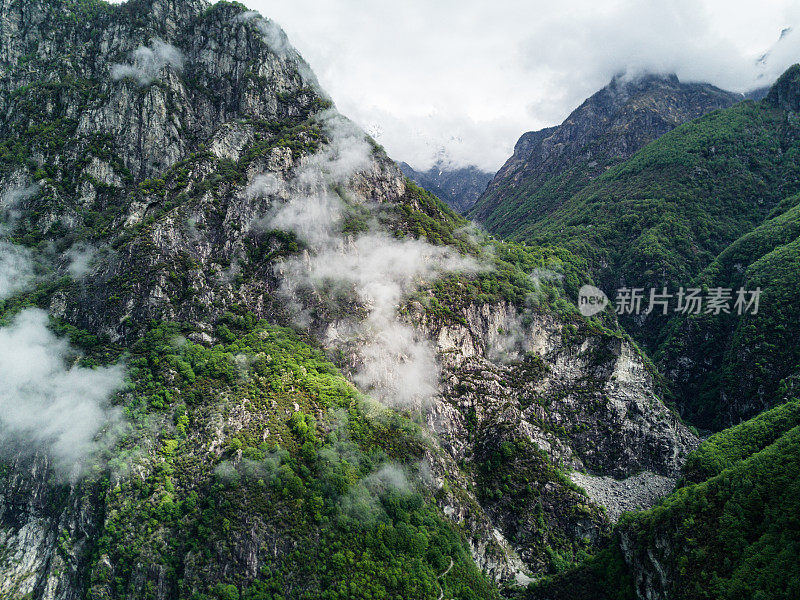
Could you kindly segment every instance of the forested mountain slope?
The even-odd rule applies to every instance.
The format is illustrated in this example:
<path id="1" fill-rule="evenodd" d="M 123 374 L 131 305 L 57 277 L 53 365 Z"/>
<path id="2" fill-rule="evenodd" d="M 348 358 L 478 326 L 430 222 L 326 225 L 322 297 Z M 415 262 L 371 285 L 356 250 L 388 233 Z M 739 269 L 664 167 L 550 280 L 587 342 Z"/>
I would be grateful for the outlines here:
<path id="1" fill-rule="evenodd" d="M 602 283 L 610 285 L 673 285 L 689 281 L 730 243 L 760 223 L 780 201 L 795 192 L 798 182 L 795 129 L 787 111 L 768 99 L 760 103 L 744 102 L 724 111 L 718 111 L 687 124 L 663 136 L 620 165 L 611 169 L 572 197 L 535 227 L 529 228 L 523 237 L 564 243 L 589 258 Z"/>
<path id="2" fill-rule="evenodd" d="M 686 417 L 693 422 L 718 429 L 745 417 L 752 416 L 796 394 L 800 369 L 800 355 L 796 341 L 800 332 L 800 307 L 796 295 L 800 279 L 800 197 L 792 196 L 780 204 L 766 221 L 727 247 L 696 279 L 695 284 L 707 288 L 762 290 L 757 314 L 696 314 L 676 316 L 666 329 L 656 357 L 663 366 L 665 375 L 673 383 L 681 405 L 686 407 Z"/>
<path id="3" fill-rule="evenodd" d="M 595 559 L 578 569 L 531 586 L 525 598 L 557 600 L 652 598 L 692 599 L 703 598 L 735 599 L 740 598 L 786 599 L 796 597 L 800 591 L 800 576 L 796 568 L 800 554 L 799 532 L 800 485 L 796 474 L 800 465 L 800 403 L 794 400 L 712 437 L 688 459 L 684 480 L 675 492 L 650 511 L 626 516 L 619 524 L 612 545 Z"/>

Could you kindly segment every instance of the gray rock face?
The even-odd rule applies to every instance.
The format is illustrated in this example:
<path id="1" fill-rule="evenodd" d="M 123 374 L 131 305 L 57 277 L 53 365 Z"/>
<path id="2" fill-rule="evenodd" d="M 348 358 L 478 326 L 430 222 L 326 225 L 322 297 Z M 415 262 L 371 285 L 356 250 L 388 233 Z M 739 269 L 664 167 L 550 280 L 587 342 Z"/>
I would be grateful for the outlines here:
<path id="1" fill-rule="evenodd" d="M 766 97 L 766 101 L 772 105 L 793 113 L 800 112 L 800 87 L 798 84 L 800 81 L 800 65 L 794 65 L 782 75 L 769 91 Z"/>
<path id="2" fill-rule="evenodd" d="M 623 530 L 620 534 L 620 547 L 626 562 L 634 578 L 634 588 L 639 599 L 644 600 L 668 600 L 673 576 L 674 550 L 667 537 L 657 534 L 646 549 L 641 549 L 635 544 L 634 539 Z"/>
<path id="3" fill-rule="evenodd" d="M 676 482 L 676 478 L 663 476 L 647 471 L 634 475 L 622 480 L 617 480 L 607 476 L 597 477 L 576 471 L 570 474 L 571 479 L 585 490 L 592 501 L 606 508 L 610 519 L 616 522 L 623 512 L 633 511 L 653 506 L 658 500 L 671 492 Z"/>
<path id="4" fill-rule="evenodd" d="M 686 456 L 699 442 L 657 396 L 651 376 L 642 358 L 628 341 L 583 330 L 568 335 L 565 324 L 547 313 L 533 313 L 524 319 L 512 305 L 473 305 L 464 311 L 462 323 L 442 323 L 417 314 L 415 320 L 436 343 L 442 370 L 442 392 L 427 414 L 428 425 L 447 454 L 471 476 L 477 500 L 494 525 L 534 573 L 547 570 L 547 547 L 569 555 L 582 543 L 597 544 L 622 511 L 649 507 L 671 490 Z M 498 482 L 492 460 L 505 441 L 523 450 L 509 459 L 521 480 L 508 475 Z M 572 490 L 561 474 L 572 471 L 572 481 L 587 491 Z M 539 490 L 533 495 L 526 494 L 526 486 L 532 483 Z M 495 496 L 498 489 L 506 490 L 502 498 Z"/>
<path id="5" fill-rule="evenodd" d="M 76 600 L 83 597 L 82 591 L 86 586 L 84 566 L 92 550 L 97 528 L 102 519 L 83 486 L 53 481 L 48 457 L 41 455 L 30 458 L 18 453 L 9 463 L 7 470 L 0 479 L 0 596 L 11 598 L 30 596 L 47 600 Z"/>
<path id="6" fill-rule="evenodd" d="M 241 10 L 223 5 L 209 14 L 203 2 L 130 2 L 120 9 L 99 5 L 93 8 L 95 31 L 87 31 L 79 21 L 84 15 L 76 14 L 76 22 L 60 19 L 61 3 L 2 1 L 2 27 L 0 31 L 0 68 L 3 72 L 0 107 L 5 117 L 0 125 L 0 137 L 38 124 L 28 96 L 13 92 L 33 83 L 44 104 L 36 108 L 63 126 L 58 142 L 65 144 L 57 159 L 61 168 L 82 169 L 81 156 L 114 153 L 116 174 L 141 180 L 161 174 L 211 139 L 214 132 L 225 122 L 247 119 L 271 121 L 298 115 L 318 96 L 312 89 L 316 83 L 307 66 L 295 52 L 269 46 L 258 26 L 268 22 L 256 17 L 241 19 Z M 58 78 L 58 87 L 49 87 L 40 80 L 40 72 L 58 64 L 60 69 L 49 76 Z M 70 61 L 63 61 L 63 49 L 69 47 Z M 53 23 L 61 24 L 55 37 Z"/>
<path id="7" fill-rule="evenodd" d="M 443 365 L 444 397 L 464 410 L 474 408 L 479 424 L 499 418 L 514 423 L 519 433 L 530 437 L 555 460 L 566 466 L 622 477 L 647 469 L 665 475 L 675 475 L 682 465 L 684 456 L 697 445 L 697 440 L 662 403 L 655 391 L 652 378 L 640 356 L 626 340 L 585 333 L 566 340 L 564 324 L 549 314 L 534 314 L 524 326 L 518 312 L 509 305 L 471 307 L 464 315 L 465 325 L 429 324 L 431 335 L 435 337 Z M 430 424 L 457 458 L 463 458 L 467 453 L 463 428 L 448 429 L 452 423 L 438 424 L 435 420 Z"/>
<path id="8" fill-rule="evenodd" d="M 211 304 L 218 294 L 231 294 L 222 272 L 244 252 L 243 225 L 266 206 L 262 200 L 239 212 L 240 204 L 249 202 L 241 188 L 226 217 L 209 228 L 207 210 L 215 200 L 197 189 L 211 171 L 219 170 L 219 161 L 241 161 L 244 150 L 251 149 L 246 173 L 289 170 L 300 158 L 287 147 L 277 147 L 275 137 L 327 105 L 306 62 L 287 44 L 284 33 L 272 23 L 233 5 L 161 0 L 130 2 L 119 7 L 89 3 L 82 9 L 59 2 L 2 1 L 0 36 L 0 67 L 5 75 L 0 83 L 0 139 L 37 128 L 39 120 L 58 123 L 57 131 L 29 135 L 26 160 L 38 166 L 39 194 L 22 207 L 32 235 L 51 235 L 58 226 L 82 237 L 88 227 L 97 232 L 96 216 L 107 221 L 107 232 L 140 229 L 144 221 L 163 211 L 170 194 L 163 178 L 171 175 L 173 188 L 188 180 L 184 204 L 191 194 L 195 206 L 171 217 L 133 245 L 127 246 L 98 269 L 86 297 L 104 323 L 92 322 L 91 311 L 83 311 L 83 323 L 116 338 L 126 335 L 125 319 L 136 321 L 177 316 L 167 295 L 172 284 L 165 277 L 190 254 L 199 257 L 203 280 L 214 275 L 213 257 L 221 262 L 213 285 L 197 282 L 204 306 Z M 132 268 L 150 265 L 154 269 L 109 311 L 106 291 L 112 279 L 126 278 Z M 11 163 L 0 170 L 0 185 L 5 189 L 19 179 L 32 179 Z M 66 47 L 70 52 L 70 61 L 62 60 Z M 301 133 L 299 144 L 311 141 Z M 254 148 L 260 145 L 266 150 L 263 156 Z M 69 193 L 70 186 L 80 189 L 78 194 Z"/>

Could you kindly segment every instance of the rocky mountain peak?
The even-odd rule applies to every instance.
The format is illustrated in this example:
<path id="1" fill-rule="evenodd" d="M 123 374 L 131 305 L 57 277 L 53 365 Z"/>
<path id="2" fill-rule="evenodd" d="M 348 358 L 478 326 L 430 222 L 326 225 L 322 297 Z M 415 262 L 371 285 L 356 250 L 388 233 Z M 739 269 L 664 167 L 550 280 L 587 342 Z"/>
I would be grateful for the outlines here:
<path id="1" fill-rule="evenodd" d="M 512 199 L 507 193 L 512 184 L 534 196 L 540 188 L 547 189 L 546 183 L 570 169 L 575 172 L 574 179 L 560 189 L 567 190 L 587 182 L 601 174 L 608 168 L 626 159 L 650 142 L 678 126 L 713 110 L 730 106 L 743 99 L 741 95 L 725 91 L 707 83 L 683 83 L 673 74 L 646 73 L 637 76 L 617 75 L 603 88 L 588 98 L 558 126 L 524 134 L 516 145 L 514 153 L 500 170 L 470 213 L 496 233 L 505 233 L 532 218 L 543 218 L 546 214 L 545 209 L 533 212 L 520 206 L 521 197 L 517 192 Z M 543 202 L 550 207 L 559 201 L 549 196 Z"/>
<path id="2" fill-rule="evenodd" d="M 128 10 L 136 12 L 146 12 L 160 18 L 183 18 L 187 17 L 192 18 L 196 16 L 208 8 L 212 4 L 207 0 L 128 0 L 121 6 L 126 6 Z"/>
<path id="3" fill-rule="evenodd" d="M 132 13 L 146 16 L 148 20 L 159 24 L 168 30 L 174 31 L 188 25 L 211 5 L 205 0 L 129 0 L 125 6 Z"/>
<path id="4" fill-rule="evenodd" d="M 206 0 L 129 0 L 129 6 L 132 8 L 139 6 L 152 12 L 154 16 L 165 17 L 195 16 L 207 8 L 212 4 Z"/>
<path id="5" fill-rule="evenodd" d="M 641 72 L 633 75 L 623 72 L 616 74 L 605 88 L 625 88 L 629 89 L 650 87 L 658 85 L 679 85 L 680 81 L 675 73 Z"/>

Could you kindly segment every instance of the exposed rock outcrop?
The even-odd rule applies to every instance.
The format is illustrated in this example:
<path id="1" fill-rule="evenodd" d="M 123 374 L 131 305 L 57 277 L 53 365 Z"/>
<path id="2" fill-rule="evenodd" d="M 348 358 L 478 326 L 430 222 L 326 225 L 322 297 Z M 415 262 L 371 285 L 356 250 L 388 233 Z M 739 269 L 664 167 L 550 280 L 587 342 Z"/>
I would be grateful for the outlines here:
<path id="1" fill-rule="evenodd" d="M 512 305 L 471 306 L 464 311 L 461 323 L 444 323 L 418 315 L 423 328 L 436 341 L 442 369 L 442 395 L 428 411 L 428 424 L 446 451 L 474 477 L 481 504 L 534 572 L 547 568 L 547 553 L 555 549 L 568 555 L 578 550 L 581 543 L 596 544 L 623 510 L 649 507 L 671 490 L 686 457 L 699 441 L 659 399 L 651 375 L 638 351 L 624 338 L 577 330 L 547 313 L 528 314 L 524 320 Z M 591 483 L 586 492 L 572 490 L 562 473 L 579 470 L 591 473 L 571 480 L 578 484 Z M 510 465 L 500 481 L 498 477 L 504 468 L 496 463 L 498 454 Z M 539 489 L 529 495 L 530 484 Z M 500 489 L 507 497 L 495 496 Z"/>

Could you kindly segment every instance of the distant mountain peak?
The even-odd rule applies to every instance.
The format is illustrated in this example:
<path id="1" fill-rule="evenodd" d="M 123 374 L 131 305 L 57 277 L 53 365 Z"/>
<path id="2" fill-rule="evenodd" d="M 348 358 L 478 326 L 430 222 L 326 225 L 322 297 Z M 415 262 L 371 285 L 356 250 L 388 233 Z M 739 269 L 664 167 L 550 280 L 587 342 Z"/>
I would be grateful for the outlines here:
<path id="1" fill-rule="evenodd" d="M 416 183 L 436 195 L 453 209 L 459 212 L 465 212 L 471 208 L 486 188 L 495 174 L 482 171 L 473 165 L 463 166 L 457 166 L 448 157 L 440 156 L 434 164 L 426 171 L 418 171 L 405 162 L 399 163 L 404 174 Z"/>
<path id="2" fill-rule="evenodd" d="M 126 6 L 131 10 L 146 16 L 148 21 L 161 24 L 169 29 L 186 23 L 194 19 L 212 5 L 206 0 L 129 0 L 122 6 Z"/>
<path id="3" fill-rule="evenodd" d="M 141 5 L 149 8 L 154 11 L 169 14 L 184 14 L 191 13 L 196 14 L 211 5 L 207 0 L 129 0 L 128 4 L 135 5 Z"/>
<path id="4" fill-rule="evenodd" d="M 667 83 L 675 85 L 681 84 L 675 73 L 659 73 L 647 71 L 642 71 L 631 74 L 627 72 L 620 72 L 614 75 L 609 83 L 606 87 L 638 85 L 660 83 Z"/>
<path id="5" fill-rule="evenodd" d="M 716 109 L 728 107 L 743 99 L 742 95 L 726 91 L 707 83 L 683 83 L 672 73 L 662 74 L 646 72 L 633 76 L 627 73 L 616 74 L 607 85 L 588 98 L 558 126 L 525 133 L 516 144 L 514 153 L 500 170 L 470 213 L 495 233 L 509 234 L 532 220 L 543 218 L 559 201 L 558 196 L 574 185 L 583 185 L 613 165 L 626 159 L 648 143 L 680 125 Z M 569 169 L 574 173 L 566 187 L 546 193 L 541 206 L 531 212 L 525 197 L 537 195 L 544 186 Z M 525 194 L 518 193 L 521 186 L 525 188 Z"/>

